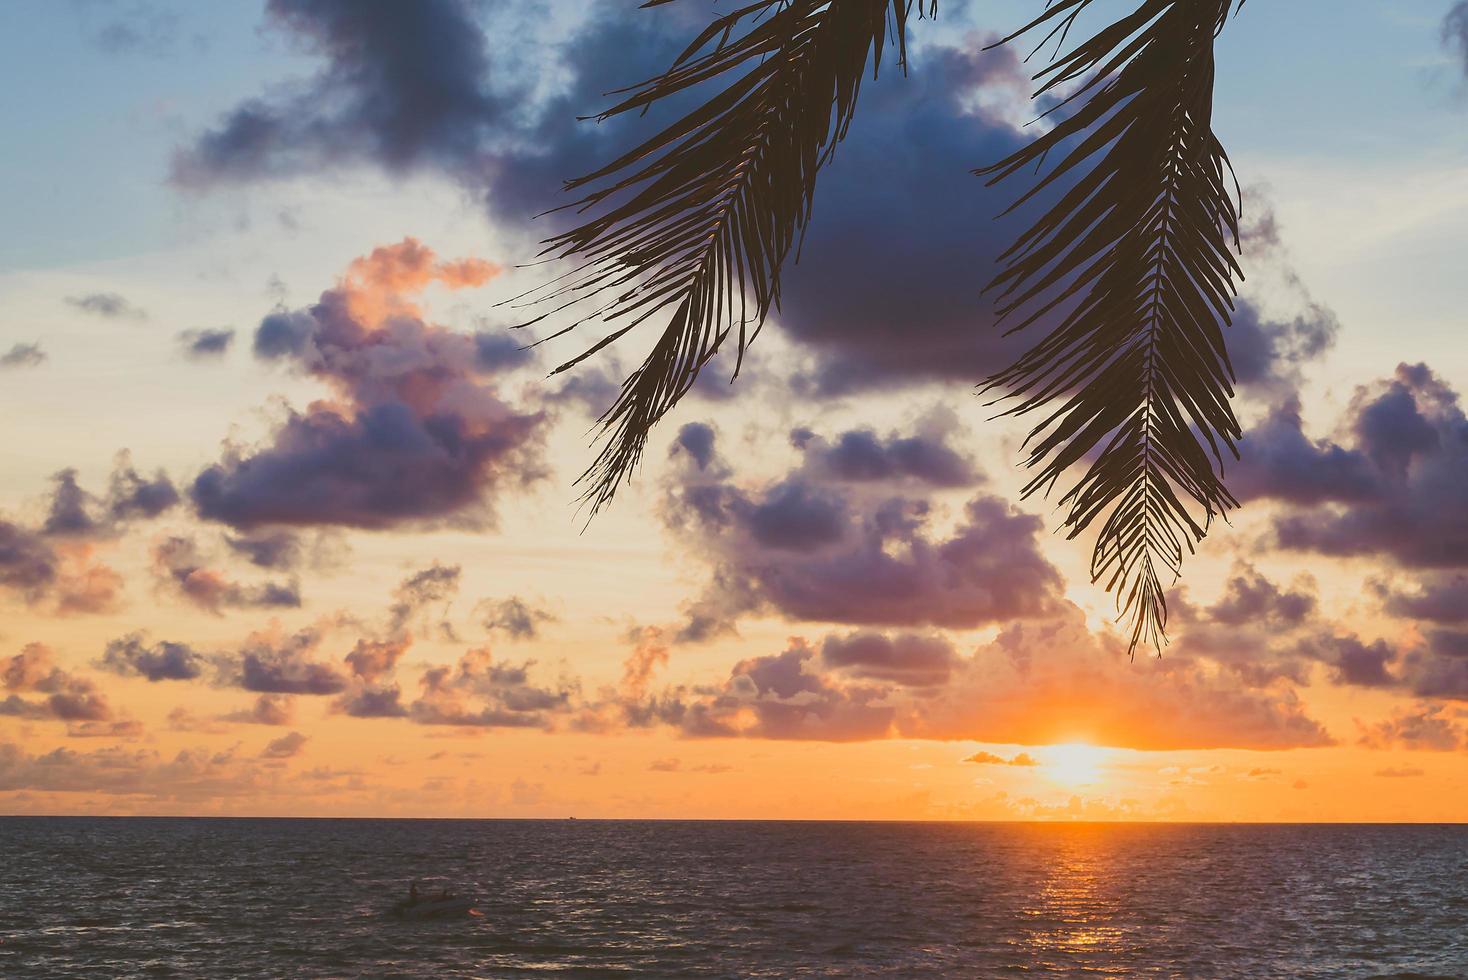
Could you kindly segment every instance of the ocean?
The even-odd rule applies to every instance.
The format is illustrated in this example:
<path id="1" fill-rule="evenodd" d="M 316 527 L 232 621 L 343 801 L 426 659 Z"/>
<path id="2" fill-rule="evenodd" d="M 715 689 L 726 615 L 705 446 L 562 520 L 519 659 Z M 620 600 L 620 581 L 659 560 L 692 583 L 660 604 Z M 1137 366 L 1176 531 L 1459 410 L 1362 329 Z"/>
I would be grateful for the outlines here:
<path id="1" fill-rule="evenodd" d="M 1455 826 L 924 824 L 891 823 L 133 818 L 2 818 L 0 833 L 0 977 L 1008 977 L 1468 977 L 1468 828 Z M 384 913 L 416 877 L 426 893 L 447 885 L 476 897 L 481 916 L 444 921 L 399 921 Z"/>

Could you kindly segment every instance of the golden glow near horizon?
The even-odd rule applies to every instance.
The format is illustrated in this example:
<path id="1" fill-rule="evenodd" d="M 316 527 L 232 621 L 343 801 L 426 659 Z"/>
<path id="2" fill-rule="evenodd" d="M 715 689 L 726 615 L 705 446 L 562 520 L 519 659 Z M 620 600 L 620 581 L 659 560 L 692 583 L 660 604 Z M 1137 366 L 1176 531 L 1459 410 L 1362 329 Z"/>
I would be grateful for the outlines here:
<path id="1" fill-rule="evenodd" d="M 1094 785 L 1102 781 L 1103 765 L 1112 753 L 1108 750 L 1080 742 L 1073 742 L 1044 748 L 1038 752 L 1046 775 L 1057 783 L 1068 787 L 1077 788 Z"/>

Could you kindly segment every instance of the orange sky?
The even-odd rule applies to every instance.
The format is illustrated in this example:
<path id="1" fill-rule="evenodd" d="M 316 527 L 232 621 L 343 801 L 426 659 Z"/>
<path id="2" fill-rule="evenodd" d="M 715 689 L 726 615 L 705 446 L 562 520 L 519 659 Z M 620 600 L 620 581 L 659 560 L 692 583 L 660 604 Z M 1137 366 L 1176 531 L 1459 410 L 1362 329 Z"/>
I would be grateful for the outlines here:
<path id="1" fill-rule="evenodd" d="M 1231 334 L 1245 457 L 1225 474 L 1244 506 L 1212 531 L 1169 594 L 1171 646 L 1129 659 L 1112 598 L 1089 580 L 1090 541 L 1064 539 L 1054 499 L 1022 498 L 1024 421 L 993 419 L 972 388 L 1005 352 L 979 289 L 1001 233 L 968 170 L 1021 139 L 1029 81 L 1016 58 L 977 61 L 972 42 L 993 27 L 967 11 L 921 44 L 930 74 L 899 90 L 878 88 L 822 186 L 806 251 L 734 386 L 721 356 L 653 436 L 638 476 L 595 518 L 577 504 L 577 478 L 595 456 L 595 422 L 650 341 L 636 332 L 569 373 L 550 373 L 605 335 L 595 321 L 559 338 L 514 299 L 558 267 L 531 264 L 557 218 L 529 219 L 615 127 L 571 130 L 560 94 L 610 90 L 596 73 L 660 55 L 686 23 L 623 36 L 617 15 L 563 9 L 543 27 L 554 70 L 491 98 L 475 58 L 439 65 L 472 96 L 382 130 L 373 75 L 331 63 L 345 52 L 299 44 L 185 85 L 163 64 L 125 95 L 87 89 L 137 154 L 87 184 L 112 203 L 75 231 L 92 198 L 48 189 L 42 211 L 65 227 L 0 273 L 0 408 L 10 423 L 0 475 L 0 813 L 102 813 L 1035 820 L 1458 821 L 1468 819 L 1468 430 L 1459 398 L 1468 377 L 1440 295 L 1393 277 L 1390 323 L 1359 270 L 1455 254 L 1439 221 L 1460 211 L 1461 167 L 1417 176 L 1257 149 L 1261 132 L 1244 141 L 1246 287 Z M 60 111 L 37 143 L 67 158 L 110 159 L 89 127 Z M 241 133 L 241 105 L 277 124 Z M 1256 111 L 1247 100 L 1219 105 L 1229 119 Z"/>

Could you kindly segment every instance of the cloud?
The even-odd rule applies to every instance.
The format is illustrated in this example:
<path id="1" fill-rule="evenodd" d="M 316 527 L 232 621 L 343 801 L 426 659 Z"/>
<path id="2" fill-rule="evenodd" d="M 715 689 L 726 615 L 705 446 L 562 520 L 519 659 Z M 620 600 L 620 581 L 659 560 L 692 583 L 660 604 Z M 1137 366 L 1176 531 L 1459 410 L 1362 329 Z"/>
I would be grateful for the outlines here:
<path id="1" fill-rule="evenodd" d="M 1351 447 L 1307 440 L 1301 435 L 1298 414 L 1277 413 L 1264 423 L 1258 447 L 1251 433 L 1236 483 L 1243 495 L 1278 500 L 1290 506 L 1275 521 L 1275 536 L 1281 547 L 1338 556 L 1381 555 L 1409 568 L 1440 569 L 1468 566 L 1468 507 L 1464 506 L 1463 488 L 1468 486 L 1468 426 L 1455 393 L 1425 365 L 1402 364 L 1391 379 L 1358 390 L 1345 420 L 1355 439 Z"/>
<path id="2" fill-rule="evenodd" d="M 348 678 L 335 666 L 315 660 L 313 656 L 322 641 L 322 633 L 316 629 L 304 629 L 285 636 L 276 627 L 251 634 L 240 651 L 225 664 L 224 680 L 248 691 L 271 694 L 293 694 L 323 696 L 339 694 L 348 687 Z"/>
<path id="3" fill-rule="evenodd" d="M 1462 70 L 1468 76 L 1468 2 L 1458 0 L 1445 14 L 1440 28 L 1442 43 L 1460 60 Z"/>
<path id="4" fill-rule="evenodd" d="M 48 515 L 42 527 L 43 534 L 58 536 L 85 535 L 95 533 L 100 527 L 86 510 L 91 497 L 78 485 L 76 469 L 67 468 L 53 475 L 54 485 Z"/>
<path id="5" fill-rule="evenodd" d="M 30 601 L 36 601 L 55 581 L 57 574 L 57 556 L 49 544 L 37 534 L 9 521 L 0 518 L 0 585 L 15 591 Z"/>
<path id="6" fill-rule="evenodd" d="M 621 689 L 629 697 L 639 700 L 643 697 L 653 676 L 657 670 L 667 665 L 669 658 L 669 648 L 664 631 L 657 627 L 639 627 L 629 631 L 628 638 L 633 644 L 633 650 L 623 662 L 623 675 L 621 681 Z"/>
<path id="7" fill-rule="evenodd" d="M 825 638 L 821 645 L 821 660 L 828 667 L 840 670 L 853 677 L 890 682 L 911 687 L 931 687 L 947 683 L 960 658 L 948 638 L 938 635 L 899 634 L 892 637 L 872 632 L 860 632 L 842 636 L 832 635 Z"/>
<path id="8" fill-rule="evenodd" d="M 231 347 L 235 336 L 235 330 L 231 328 L 204 328 L 186 330 L 178 334 L 176 340 L 185 356 L 193 360 L 206 360 L 222 358 Z"/>
<path id="9" fill-rule="evenodd" d="M 1417 619 L 1435 623 L 1454 624 L 1468 623 L 1468 575 L 1458 574 L 1429 576 L 1419 581 L 1416 588 L 1410 592 L 1396 589 L 1380 581 L 1373 583 L 1374 590 L 1383 600 L 1385 610 L 1392 615 Z"/>
<path id="10" fill-rule="evenodd" d="M 134 719 L 118 719 L 109 721 L 84 721 L 68 723 L 67 730 L 67 738 L 116 738 L 133 740 L 141 737 L 145 731 L 145 727 L 141 722 Z"/>
<path id="11" fill-rule="evenodd" d="M 1304 311 L 1288 320 L 1266 319 L 1255 304 L 1245 300 L 1238 304 L 1227 334 L 1228 354 L 1238 384 L 1252 388 L 1252 394 L 1270 396 L 1283 400 L 1292 397 L 1300 386 L 1302 366 L 1319 358 L 1333 347 L 1340 328 L 1338 319 L 1331 310 L 1308 300 Z"/>
<path id="12" fill-rule="evenodd" d="M 428 668 L 421 677 L 422 695 L 409 706 L 409 717 L 418 724 L 475 727 L 548 728 L 554 716 L 567 711 L 571 706 L 574 689 L 567 681 L 552 687 L 538 686 L 530 680 L 531 660 L 518 665 L 495 661 L 487 647 L 468 650 L 454 667 L 442 666 Z"/>
<path id="13" fill-rule="evenodd" d="M 859 429 L 840 433 L 832 443 L 808 429 L 800 428 L 791 433 L 792 444 L 803 453 L 802 471 L 816 479 L 846 483 L 909 482 L 937 488 L 970 488 L 984 481 L 972 458 L 949 445 L 947 440 L 957 429 L 956 419 L 938 414 L 920 423 L 924 431 L 910 437 L 894 432 L 883 438 L 870 429 Z"/>
<path id="14" fill-rule="evenodd" d="M 964 48 L 931 45 L 914 54 L 911 71 L 864 87 L 858 117 L 820 181 L 815 200 L 815 216 L 798 260 L 783 279 L 779 326 L 815 354 L 814 367 L 799 380 L 797 390 L 816 397 L 836 397 L 937 379 L 975 384 L 1013 360 L 1035 337 L 1002 337 L 991 301 L 980 292 L 997 268 L 997 257 L 1022 228 L 1023 216 L 996 217 L 1013 201 L 1009 188 L 987 188 L 971 169 L 1007 156 L 1028 140 L 991 107 L 996 96 L 1005 104 L 1017 104 L 1028 95 L 1028 75 L 1010 47 L 982 53 L 988 38 L 975 38 Z"/>
<path id="15" fill-rule="evenodd" d="M 124 582 L 122 577 L 117 571 L 95 557 L 94 548 L 90 544 L 71 542 L 60 545 L 57 550 L 60 563 L 54 589 L 54 613 L 59 616 L 108 614 L 117 611 L 121 605 Z"/>
<path id="16" fill-rule="evenodd" d="M 222 721 L 278 726 L 291 724 L 295 715 L 294 697 L 290 694 L 272 693 L 264 693 L 257 696 L 248 708 L 220 716 Z"/>
<path id="17" fill-rule="evenodd" d="M 1037 767 L 1040 763 L 1027 753 L 1019 753 L 1008 759 L 986 751 L 980 751 L 963 759 L 965 763 L 1000 765 L 1022 767 Z"/>
<path id="18" fill-rule="evenodd" d="M 1258 572 L 1252 565 L 1241 561 L 1235 567 L 1222 596 L 1204 611 L 1208 619 L 1221 625 L 1234 627 L 1252 624 L 1264 624 L 1276 629 L 1287 629 L 1302 624 L 1314 614 L 1317 604 L 1312 581 L 1303 586 L 1284 589 Z"/>
<path id="19" fill-rule="evenodd" d="M 330 386 L 335 398 L 312 403 L 303 413 L 291 408 L 266 445 L 254 449 L 228 446 L 222 460 L 199 474 L 189 492 L 200 516 L 246 531 L 273 526 L 330 525 L 371 529 L 432 526 L 486 527 L 493 523 L 493 497 L 506 489 L 526 486 L 545 475 L 541 449 L 547 418 L 543 413 L 518 411 L 497 396 L 480 367 L 473 338 L 426 322 L 407 297 L 435 281 L 450 288 L 480 285 L 499 271 L 483 260 L 438 261 L 433 251 L 407 238 L 355 261 L 342 281 L 307 309 L 272 313 L 257 328 L 254 345 L 257 358 L 286 364 Z"/>
<path id="20" fill-rule="evenodd" d="M 18 343 L 12 346 L 10 350 L 0 355 L 0 369 L 38 367 L 47 360 L 47 355 L 42 349 L 39 343 Z"/>
<path id="21" fill-rule="evenodd" d="M 192 680 L 201 676 L 206 665 L 206 658 L 185 644 L 168 641 L 147 644 L 143 633 L 135 632 L 108 642 L 97 667 L 124 676 L 140 676 L 151 682 L 170 680 Z"/>
<path id="22" fill-rule="evenodd" d="M 164 514 L 180 502 L 180 497 L 176 488 L 163 470 L 157 470 L 152 478 L 143 477 L 132 465 L 130 454 L 124 449 L 116 458 L 113 471 L 109 479 L 109 489 L 105 504 L 105 512 L 109 521 L 113 523 L 152 519 Z"/>
<path id="23" fill-rule="evenodd" d="M 408 710 L 401 702 L 401 689 L 391 680 L 397 665 L 411 644 L 411 638 L 403 634 L 387 640 L 360 639 L 344 659 L 353 677 L 353 686 L 333 704 L 333 710 L 358 718 L 384 718 L 405 716 Z"/>
<path id="24" fill-rule="evenodd" d="M 298 582 L 266 582 L 255 585 L 244 585 L 229 578 L 221 571 L 208 567 L 192 537 L 170 536 L 159 541 L 152 550 L 152 568 L 156 581 L 194 606 L 220 616 L 227 609 L 265 609 L 298 608 L 302 602 Z"/>
<path id="25" fill-rule="evenodd" d="M 185 748 L 167 758 L 152 750 L 111 747 L 88 753 L 80 753 L 64 748 L 33 756 L 14 743 L 0 743 L 0 792 L 30 791 L 54 793 L 81 793 L 166 801 L 173 808 L 183 801 L 207 807 L 225 798 L 259 798 L 268 791 L 281 792 L 281 788 L 272 784 L 253 761 L 238 758 L 233 751 L 214 752 L 198 748 Z M 300 785 L 291 787 L 291 798 L 299 798 Z"/>
<path id="26" fill-rule="evenodd" d="M 908 737 L 959 738 L 991 743 L 1050 744 L 1075 741 L 1146 750 L 1221 748 L 1275 749 L 1332 744 L 1332 739 L 1319 723 L 1308 717 L 1294 689 L 1279 682 L 1259 690 L 1186 656 L 1130 661 L 1123 642 L 1109 634 L 1098 636 L 1087 630 L 1081 613 L 1072 607 L 1047 620 L 1006 626 L 994 641 L 974 653 L 937 697 L 926 699 L 903 731 Z"/>
<path id="27" fill-rule="evenodd" d="M 94 292 L 90 293 L 67 297 L 66 302 L 76 309 L 108 319 L 142 320 L 147 318 L 146 312 L 136 307 L 120 294 L 113 292 Z"/>
<path id="28" fill-rule="evenodd" d="M 1042 614 L 1053 607 L 1061 584 L 1059 574 L 1039 552 L 1041 522 L 993 496 L 977 495 L 965 505 L 960 523 L 946 538 L 931 531 L 933 507 L 925 497 L 912 497 L 901 483 L 870 480 L 864 470 L 856 479 L 832 465 L 829 446 L 806 438 L 816 456 L 782 478 L 752 490 L 732 479 L 728 466 L 710 455 L 708 465 L 675 471 L 661 510 L 663 521 L 691 552 L 709 563 L 713 578 L 703 596 L 691 604 L 681 640 L 700 639 L 731 628 L 737 616 L 750 613 L 776 613 L 788 619 L 879 626 L 968 628 Z"/>
<path id="29" fill-rule="evenodd" d="M 407 716 L 408 710 L 401 700 L 401 691 L 398 685 L 392 684 L 363 685 L 345 694 L 333 704 L 333 710 L 358 718 L 394 718 Z"/>
<path id="30" fill-rule="evenodd" d="M 1425 774 L 1422 769 L 1410 767 L 1387 767 L 1375 771 L 1374 775 L 1378 777 L 1389 778 L 1409 778 L 1420 777 Z"/>
<path id="31" fill-rule="evenodd" d="M 538 18 L 511 4 L 474 9 L 469 3 L 440 0 L 390 12 L 339 0 L 271 0 L 266 21 L 321 58 L 322 67 L 312 78 L 280 84 L 232 109 L 214 127 L 178 150 L 172 167 L 175 185 L 196 189 L 369 167 L 391 174 L 434 173 L 454 180 L 500 222 L 515 224 L 566 201 L 562 181 L 597 169 L 690 106 L 689 98 L 590 125 L 584 116 L 609 102 L 607 94 L 663 71 L 707 22 L 706 11 L 682 4 L 641 11 L 613 2 L 579 5 L 554 24 L 556 37 L 540 40 Z M 934 43 L 914 50 L 910 74 L 886 72 L 864 86 L 861 111 L 822 176 L 815 198 L 815 220 L 783 285 L 779 325 L 812 356 L 794 386 L 801 397 L 836 397 L 938 379 L 975 383 L 1011 361 L 1034 336 L 1003 337 L 982 289 L 1026 216 L 999 216 L 1013 200 L 1011 189 L 986 187 L 971 169 L 1006 156 L 1029 139 L 1008 117 L 1016 107 L 1029 112 L 1030 74 L 1011 47 L 983 51 L 993 38 L 974 36 L 955 46 Z M 1264 385 L 1283 377 L 1290 363 L 1329 342 L 1323 317 L 1267 324 L 1244 302 L 1236 335 L 1241 382 Z M 605 354 L 567 378 L 558 395 L 600 415 L 617 391 Z M 732 366 L 721 360 L 700 375 L 700 390 L 727 389 Z M 521 36 L 532 57 L 498 44 L 491 59 L 487 36 Z M 572 213 L 549 215 L 548 234 L 576 219 Z"/>
<path id="32" fill-rule="evenodd" d="M 394 592 L 394 600 L 389 610 L 390 624 L 389 628 L 394 631 L 401 630 L 419 613 L 431 605 L 440 604 L 447 605 L 458 593 L 461 577 L 461 565 L 445 566 L 435 562 L 429 566 L 411 574 L 398 585 Z"/>
<path id="33" fill-rule="evenodd" d="M 97 5 L 78 3 L 71 5 L 82 15 L 88 40 L 104 53 L 116 56 L 141 54 L 153 57 L 162 57 L 172 52 L 179 40 L 180 19 L 177 13 L 145 0 L 135 0 L 120 10 L 112 4 Z M 204 44 L 202 35 L 194 35 L 193 39 L 196 49 Z M 106 15 L 104 22 L 96 23 L 92 17 L 93 12 Z"/>
<path id="34" fill-rule="evenodd" d="M 681 712 L 679 724 L 685 735 L 701 737 L 746 737 L 830 741 L 862 741 L 894 736 L 898 709 L 885 702 L 886 690 L 878 686 L 848 683 L 807 668 L 816 661 L 816 650 L 801 638 L 794 638 L 780 654 L 744 659 L 733 666 L 729 680 L 721 688 L 691 700 Z"/>
<path id="35" fill-rule="evenodd" d="M 1468 713 L 1439 704 L 1420 703 L 1412 706 L 1398 708 L 1390 718 L 1369 726 L 1358 724 L 1360 731 L 1359 743 L 1367 748 L 1439 751 L 1454 751 L 1468 748 Z"/>
<path id="36" fill-rule="evenodd" d="M 0 662 L 0 683 L 10 693 L 0 704 L 0 714 L 28 718 L 55 719 L 70 722 L 101 722 L 112 720 L 112 711 L 106 698 L 90 680 L 56 667 L 52 650 L 40 643 L 32 643 L 25 646 L 20 653 Z M 45 696 L 38 700 L 26 700 L 17 695 L 30 692 Z"/>
<path id="37" fill-rule="evenodd" d="M 292 731 L 278 738 L 271 740 L 260 753 L 262 758 L 278 760 L 292 758 L 300 754 L 309 738 L 297 731 Z"/>
<path id="38" fill-rule="evenodd" d="M 481 623 L 487 631 L 500 632 L 512 640 L 533 640 L 539 638 L 541 625 L 558 621 L 557 617 L 545 609 L 540 608 L 517 596 L 512 596 L 502 600 L 486 599 L 476 604 L 475 610 L 481 617 Z"/>
<path id="39" fill-rule="evenodd" d="M 303 549 L 300 534 L 284 529 L 266 529 L 239 535 L 225 535 L 224 539 L 227 546 L 232 552 L 245 558 L 251 564 L 266 569 L 292 569 L 298 567 L 303 559 Z"/>
<path id="40" fill-rule="evenodd" d="M 406 6 L 356 3 L 351 0 L 270 0 L 266 7 L 269 23 L 326 60 L 326 66 L 310 80 L 276 88 L 271 94 L 242 103 L 196 141 L 176 152 L 171 176 L 175 184 L 192 189 L 314 172 L 345 165 L 368 163 L 399 174 L 426 167 L 466 176 L 486 166 L 484 144 L 491 131 L 514 107 L 488 88 L 489 60 L 485 38 L 470 4 L 456 0 L 426 0 Z"/>
<path id="41" fill-rule="evenodd" d="M 156 518 L 178 504 L 179 494 L 166 474 L 160 469 L 151 479 L 142 476 L 132 465 L 130 454 L 125 450 L 117 454 L 106 497 L 100 499 L 80 486 L 75 468 L 65 468 L 54 474 L 46 518 L 40 530 L 44 535 L 63 538 L 110 537 L 120 533 L 128 523 Z"/>

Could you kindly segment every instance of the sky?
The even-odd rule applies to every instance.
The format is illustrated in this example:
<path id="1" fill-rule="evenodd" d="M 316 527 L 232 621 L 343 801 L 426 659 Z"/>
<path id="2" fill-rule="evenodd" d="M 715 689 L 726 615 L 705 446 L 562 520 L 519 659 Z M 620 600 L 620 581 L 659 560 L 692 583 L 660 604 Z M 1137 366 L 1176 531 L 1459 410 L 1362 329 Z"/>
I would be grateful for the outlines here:
<path id="1" fill-rule="evenodd" d="M 605 93 L 658 72 L 719 8 L 692 0 L 644 11 L 629 2 L 219 3 L 80 0 L 0 9 L 0 55 L 17 81 L 0 107 L 0 214 L 0 406 L 8 422 L 0 501 L 0 813 L 1052 820 L 1459 821 L 1468 813 L 1468 351 L 1456 342 L 1468 235 L 1468 12 L 1444 0 L 1248 3 L 1219 40 L 1215 126 L 1243 184 L 1245 286 L 1231 334 L 1245 457 L 1226 472 L 1244 507 L 1209 535 L 1169 594 L 1171 644 L 1129 660 L 1111 598 L 1088 580 L 1089 542 L 1065 540 L 1053 501 L 1021 498 L 1023 425 L 996 419 L 972 387 L 1021 349 L 999 335 L 982 288 L 1015 230 L 1006 195 L 968 173 L 1024 144 L 1030 82 L 1015 49 L 982 50 L 1034 8 L 1017 0 L 941 4 L 938 20 L 914 25 L 909 76 L 885 63 L 817 189 L 813 223 L 778 310 L 738 376 L 719 359 L 653 436 L 637 478 L 595 517 L 578 505 L 576 479 L 595 455 L 595 421 L 647 344 L 635 333 L 569 373 L 549 373 L 601 337 L 593 323 L 530 348 L 559 325 L 513 299 L 552 275 L 536 243 L 566 226 L 561 181 L 592 170 L 657 120 L 577 121 L 605 105 Z"/>

